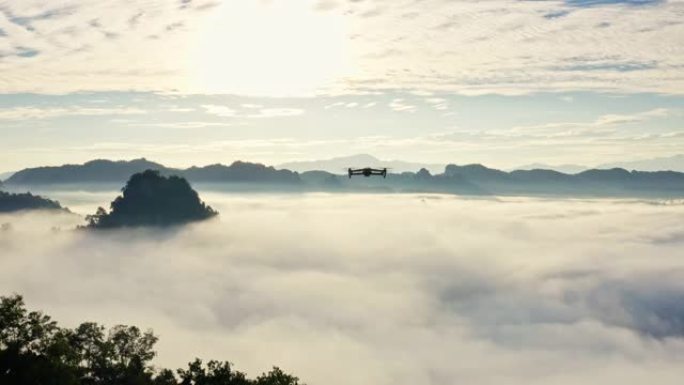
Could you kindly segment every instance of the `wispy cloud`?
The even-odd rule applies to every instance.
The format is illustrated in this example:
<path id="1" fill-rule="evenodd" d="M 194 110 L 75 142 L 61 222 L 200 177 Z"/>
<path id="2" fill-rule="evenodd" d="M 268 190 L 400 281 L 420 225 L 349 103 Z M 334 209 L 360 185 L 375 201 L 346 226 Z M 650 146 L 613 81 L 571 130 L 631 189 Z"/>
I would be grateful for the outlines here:
<path id="1" fill-rule="evenodd" d="M 416 106 L 414 105 L 408 104 L 403 100 L 405 99 L 397 98 L 391 101 L 388 105 L 392 110 L 399 112 L 415 112 L 416 110 Z"/>
<path id="2" fill-rule="evenodd" d="M 600 116 L 594 120 L 589 122 L 554 122 L 528 126 L 517 126 L 513 127 L 509 130 L 504 130 L 504 132 L 517 133 L 525 135 L 537 135 L 550 137 L 555 136 L 603 135 L 619 130 L 619 126 L 642 122 L 651 119 L 668 116 L 672 111 L 664 108 L 659 108 L 632 114 L 608 114 Z"/>
<path id="3" fill-rule="evenodd" d="M 144 114 L 148 112 L 138 108 L 127 107 L 119 108 L 114 107 L 108 108 L 94 108 L 77 106 L 75 107 L 17 107 L 5 109 L 0 109 L 0 120 L 20 120 L 45 119 L 69 116 L 96 116 L 119 115 L 129 115 Z"/>
<path id="4" fill-rule="evenodd" d="M 276 107 L 263 108 L 263 106 L 255 105 L 241 105 L 248 111 L 240 111 L 226 106 L 218 105 L 203 105 L 202 107 L 210 114 L 222 117 L 241 118 L 265 118 L 288 117 L 298 116 L 304 114 L 305 110 L 300 108 Z"/>
<path id="5" fill-rule="evenodd" d="M 231 23 L 231 36 L 246 35 L 266 53 L 255 56 L 252 44 L 231 44 L 230 60 L 224 60 L 214 48 L 204 51 L 190 40 L 212 48 L 221 38 L 209 28 L 228 15 L 236 20 L 258 20 L 278 12 L 278 3 L 237 0 L 229 2 L 197 1 L 181 4 L 170 1 L 73 1 L 61 7 L 39 2 L 5 2 L 0 9 L 0 70 L 3 74 L 0 85 L 4 92 L 39 92 L 56 93 L 89 90 L 149 90 L 188 93 L 216 93 L 217 84 L 223 93 L 268 92 L 264 79 L 288 89 L 305 82 L 321 94 L 353 93 L 394 89 L 440 91 L 468 94 L 498 93 L 517 94 L 538 91 L 582 90 L 625 93 L 630 92 L 681 93 L 684 85 L 682 36 L 684 29 L 682 4 L 677 1 L 598 0 L 584 1 L 546 2 L 492 0 L 487 2 L 435 0 L 320 1 L 292 0 L 285 17 L 308 31 L 300 37 L 293 28 L 271 34 L 254 27 L 252 22 Z M 301 39 L 319 36 L 307 43 L 321 43 L 317 50 L 284 44 L 282 35 Z M 220 63 L 209 79 L 195 78 L 212 62 Z M 318 56 L 332 57 L 329 63 Z M 263 58 L 273 62 L 264 67 Z"/>
<path id="6" fill-rule="evenodd" d="M 234 109 L 225 106 L 217 105 L 204 105 L 202 106 L 206 111 L 206 112 L 210 114 L 215 115 L 222 117 L 236 117 L 238 112 Z"/>

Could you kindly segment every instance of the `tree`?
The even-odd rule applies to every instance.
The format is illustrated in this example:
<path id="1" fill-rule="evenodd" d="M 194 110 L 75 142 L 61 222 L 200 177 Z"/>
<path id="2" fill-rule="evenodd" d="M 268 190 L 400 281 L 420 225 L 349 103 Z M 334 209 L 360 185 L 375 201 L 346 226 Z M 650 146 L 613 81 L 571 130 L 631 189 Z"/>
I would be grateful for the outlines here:
<path id="1" fill-rule="evenodd" d="M 76 369 L 68 364 L 71 357 L 65 334 L 50 317 L 40 312 L 28 312 L 24 305 L 23 298 L 18 295 L 7 297 L 0 297 L 0 383 L 5 385 L 24 384 L 43 384 L 47 385 L 56 384 L 77 384 L 78 373 Z"/>
<path id="2" fill-rule="evenodd" d="M 188 364 L 188 370 L 179 369 L 178 373 L 181 380 L 180 385 L 249 385 L 250 381 L 246 377 L 244 373 L 232 370 L 230 362 L 221 362 L 213 360 L 207 363 L 206 368 L 202 365 L 202 361 L 198 358 Z"/>
<path id="3" fill-rule="evenodd" d="M 181 382 L 176 381 L 175 373 L 168 369 L 154 370 L 151 363 L 156 354 L 154 347 L 158 339 L 151 331 L 142 331 L 136 326 L 117 325 L 108 330 L 94 322 L 86 322 L 73 329 L 61 328 L 49 316 L 39 312 L 27 310 L 20 294 L 7 297 L 0 297 L 0 384 L 7 385 L 299 385 L 298 379 L 274 367 L 272 371 L 253 380 L 248 379 L 244 373 L 234 370 L 230 362 L 210 360 L 205 366 L 199 358 L 188 364 L 188 368 L 177 370 Z"/>
<path id="4" fill-rule="evenodd" d="M 274 367 L 269 373 L 264 373 L 258 377 L 256 379 L 253 383 L 255 385 L 299 385 L 299 379 L 291 375 L 284 373 L 279 367 Z"/>

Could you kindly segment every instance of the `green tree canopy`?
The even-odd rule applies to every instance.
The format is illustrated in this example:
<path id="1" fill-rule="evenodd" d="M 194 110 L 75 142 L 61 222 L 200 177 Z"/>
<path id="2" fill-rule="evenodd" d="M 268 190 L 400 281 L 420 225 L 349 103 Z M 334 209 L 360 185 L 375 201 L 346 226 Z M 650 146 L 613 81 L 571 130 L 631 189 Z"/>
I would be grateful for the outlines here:
<path id="1" fill-rule="evenodd" d="M 47 315 L 36 311 L 28 311 L 21 296 L 0 297 L 0 384 L 5 385 L 299 385 L 298 379 L 281 371 L 277 368 L 254 379 L 248 379 L 245 374 L 234 369 L 229 362 L 210 360 L 205 366 L 199 358 L 189 363 L 187 368 L 174 371 L 167 369 L 156 369 L 151 363 L 156 354 L 154 346 L 158 339 L 151 331 L 142 331 L 136 326 L 117 325 L 109 329 L 92 322 L 85 322 L 73 329 L 62 328 Z"/>

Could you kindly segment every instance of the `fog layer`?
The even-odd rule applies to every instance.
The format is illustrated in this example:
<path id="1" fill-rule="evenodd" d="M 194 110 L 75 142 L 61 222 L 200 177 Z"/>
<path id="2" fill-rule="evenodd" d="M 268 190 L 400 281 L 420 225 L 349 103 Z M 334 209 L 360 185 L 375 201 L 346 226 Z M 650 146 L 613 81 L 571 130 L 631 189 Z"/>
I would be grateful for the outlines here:
<path id="1" fill-rule="evenodd" d="M 29 308 L 43 309 L 67 327 L 89 319 L 107 324 L 124 323 L 153 328 L 160 336 L 158 364 L 177 368 L 195 357 L 227 359 L 251 374 L 277 364 L 310 384 L 343 385 L 488 384 L 680 384 L 684 371 L 684 202 L 474 199 L 435 195 L 226 195 L 201 193 L 203 199 L 222 213 L 219 219 L 168 230 L 69 231 L 83 219 L 71 214 L 26 213 L 0 216 L 0 223 L 12 223 L 11 229 L 0 232 L 0 293 L 23 293 Z M 83 215 L 115 197 L 111 194 L 80 195 L 51 195 Z"/>

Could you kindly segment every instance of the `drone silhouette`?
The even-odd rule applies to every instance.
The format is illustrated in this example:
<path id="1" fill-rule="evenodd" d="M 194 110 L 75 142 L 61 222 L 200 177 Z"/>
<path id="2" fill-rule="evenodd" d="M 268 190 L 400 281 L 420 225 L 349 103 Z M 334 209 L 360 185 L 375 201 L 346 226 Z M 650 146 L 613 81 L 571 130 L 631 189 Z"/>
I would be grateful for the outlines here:
<path id="1" fill-rule="evenodd" d="M 380 169 L 376 169 L 368 167 L 364 168 L 356 169 L 349 168 L 347 169 L 348 173 L 348 177 L 351 178 L 356 175 L 361 175 L 365 177 L 369 177 L 375 175 L 381 176 L 386 179 L 387 173 L 387 168 Z"/>

